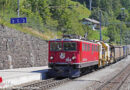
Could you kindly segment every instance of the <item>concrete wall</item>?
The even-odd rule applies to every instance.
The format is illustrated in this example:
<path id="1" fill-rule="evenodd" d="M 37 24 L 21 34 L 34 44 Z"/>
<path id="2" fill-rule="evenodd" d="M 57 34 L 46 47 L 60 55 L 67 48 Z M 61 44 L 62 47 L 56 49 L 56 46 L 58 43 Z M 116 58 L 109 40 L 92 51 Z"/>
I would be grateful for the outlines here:
<path id="1" fill-rule="evenodd" d="M 42 66 L 47 65 L 48 51 L 48 46 L 47 42 L 41 39 L 34 37 L 33 37 L 30 35 L 23 33 L 19 31 L 8 28 L 4 26 L 0 25 L 0 69 L 18 68 L 30 67 L 35 66 Z"/>

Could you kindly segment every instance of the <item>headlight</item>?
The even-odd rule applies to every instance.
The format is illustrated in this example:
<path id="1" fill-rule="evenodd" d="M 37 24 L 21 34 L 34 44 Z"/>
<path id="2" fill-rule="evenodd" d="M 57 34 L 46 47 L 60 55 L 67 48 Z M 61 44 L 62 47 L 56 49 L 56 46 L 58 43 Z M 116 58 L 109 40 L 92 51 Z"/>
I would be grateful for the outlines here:
<path id="1" fill-rule="evenodd" d="M 75 57 L 74 55 L 72 58 L 73 60 L 77 58 Z"/>
<path id="2" fill-rule="evenodd" d="M 52 60 L 55 58 L 52 56 L 49 58 Z"/>

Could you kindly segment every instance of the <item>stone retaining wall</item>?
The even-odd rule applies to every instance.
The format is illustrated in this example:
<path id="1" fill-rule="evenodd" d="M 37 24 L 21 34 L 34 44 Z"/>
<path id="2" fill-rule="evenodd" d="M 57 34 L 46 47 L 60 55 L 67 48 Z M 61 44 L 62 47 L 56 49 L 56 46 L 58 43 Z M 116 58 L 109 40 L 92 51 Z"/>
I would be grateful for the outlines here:
<path id="1" fill-rule="evenodd" d="M 16 30 L 11 29 L 7 27 L 0 25 L 0 69 L 18 68 L 30 67 L 37 66 L 43 66 L 47 65 L 48 51 L 48 46 L 47 42 L 43 40 L 32 36 Z"/>

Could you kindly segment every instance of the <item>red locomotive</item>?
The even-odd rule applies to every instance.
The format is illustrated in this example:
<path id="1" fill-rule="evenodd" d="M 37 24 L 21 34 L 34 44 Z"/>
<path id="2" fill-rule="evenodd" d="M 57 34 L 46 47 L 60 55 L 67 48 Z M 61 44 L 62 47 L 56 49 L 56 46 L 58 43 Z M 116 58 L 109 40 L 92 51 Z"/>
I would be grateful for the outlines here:
<path id="1" fill-rule="evenodd" d="M 48 56 L 49 64 L 49 68 L 50 66 L 52 68 L 51 72 L 53 72 L 53 76 L 62 77 L 70 76 L 71 77 L 79 77 L 82 72 L 84 72 L 84 71 L 87 67 L 94 66 L 98 66 L 99 54 L 98 48 L 98 44 L 93 42 L 83 40 L 79 39 L 58 39 L 54 40 L 50 40 L 49 43 L 49 58 Z"/>

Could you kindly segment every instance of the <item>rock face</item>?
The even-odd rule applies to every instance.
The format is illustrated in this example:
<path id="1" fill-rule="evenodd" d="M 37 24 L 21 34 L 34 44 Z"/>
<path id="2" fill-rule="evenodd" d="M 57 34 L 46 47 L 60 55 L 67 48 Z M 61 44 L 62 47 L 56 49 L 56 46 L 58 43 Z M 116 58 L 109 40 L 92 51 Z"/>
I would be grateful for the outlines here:
<path id="1" fill-rule="evenodd" d="M 16 30 L 11 29 L 4 26 L 0 25 L 0 69 L 6 69 L 17 68 L 32 67 L 39 66 L 43 66 L 47 65 L 48 61 L 47 63 L 48 53 L 48 46 L 47 42 L 43 40 L 32 36 L 21 32 Z"/>

